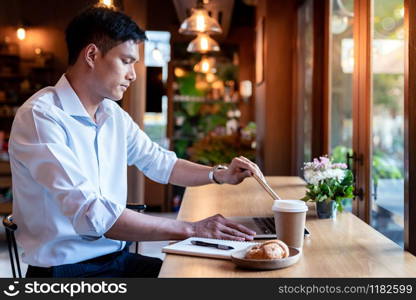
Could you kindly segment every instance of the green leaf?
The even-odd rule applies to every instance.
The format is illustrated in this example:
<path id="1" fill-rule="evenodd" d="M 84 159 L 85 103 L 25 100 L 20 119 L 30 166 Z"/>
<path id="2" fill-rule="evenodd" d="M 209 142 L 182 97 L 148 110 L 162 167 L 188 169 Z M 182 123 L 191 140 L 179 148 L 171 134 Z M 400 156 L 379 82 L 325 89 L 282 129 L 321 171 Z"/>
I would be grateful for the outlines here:
<path id="1" fill-rule="evenodd" d="M 307 195 L 304 196 L 304 197 L 299 200 L 301 200 L 306 202 L 312 199 Z"/>

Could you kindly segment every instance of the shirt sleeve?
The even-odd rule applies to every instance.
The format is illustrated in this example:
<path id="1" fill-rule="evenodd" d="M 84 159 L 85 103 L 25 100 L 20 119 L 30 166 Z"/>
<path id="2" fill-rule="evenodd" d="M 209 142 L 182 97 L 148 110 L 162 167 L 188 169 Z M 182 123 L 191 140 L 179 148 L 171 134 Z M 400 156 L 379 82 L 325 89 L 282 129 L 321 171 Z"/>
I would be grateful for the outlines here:
<path id="1" fill-rule="evenodd" d="M 45 112 L 38 111 L 31 107 L 22 107 L 15 118 L 9 144 L 9 152 L 11 157 L 19 162 L 28 170 L 34 181 L 43 186 L 57 203 L 62 213 L 70 219 L 76 232 L 84 238 L 92 240 L 102 237 L 111 227 L 124 210 L 123 206 L 101 196 L 99 192 L 83 174 L 79 167 L 79 162 L 76 156 L 67 145 L 67 137 L 64 127 L 56 120 Z"/>
<path id="2" fill-rule="evenodd" d="M 170 175 L 176 162 L 178 159 L 176 155 L 173 151 L 166 150 L 156 143 L 151 140 L 139 127 L 125 111 L 124 113 L 124 117 L 127 124 L 127 153 L 128 165 L 134 165 L 148 177 L 157 182 L 165 184 L 169 182 Z"/>

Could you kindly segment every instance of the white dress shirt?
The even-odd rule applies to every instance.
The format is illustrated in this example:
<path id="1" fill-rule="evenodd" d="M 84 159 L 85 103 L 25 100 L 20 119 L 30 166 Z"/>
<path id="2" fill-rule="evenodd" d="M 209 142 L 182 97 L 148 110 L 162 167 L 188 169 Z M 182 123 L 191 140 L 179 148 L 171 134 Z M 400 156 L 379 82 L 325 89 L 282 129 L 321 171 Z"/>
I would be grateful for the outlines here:
<path id="1" fill-rule="evenodd" d="M 18 228 L 16 235 L 17 240 L 24 250 L 22 260 L 31 265 L 45 267 L 78 262 L 120 250 L 125 246 L 125 242 L 104 238 L 104 233 L 110 229 L 126 206 L 127 192 L 127 165 L 134 165 L 150 178 L 160 183 L 167 183 L 174 165 L 177 160 L 175 153 L 165 150 L 150 140 L 125 111 L 120 108 L 114 101 L 106 99 L 100 104 L 96 114 L 96 123 L 92 120 L 64 75 L 54 87 L 47 87 L 36 93 L 19 108 L 13 123 L 9 144 L 9 150 L 13 184 L 13 215 Z"/>

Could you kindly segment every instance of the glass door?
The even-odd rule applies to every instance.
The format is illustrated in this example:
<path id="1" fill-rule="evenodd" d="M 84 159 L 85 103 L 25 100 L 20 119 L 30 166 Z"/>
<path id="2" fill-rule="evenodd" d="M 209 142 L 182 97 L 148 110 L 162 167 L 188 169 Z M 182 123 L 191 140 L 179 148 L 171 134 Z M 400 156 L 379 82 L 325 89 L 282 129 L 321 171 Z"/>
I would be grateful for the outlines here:
<path id="1" fill-rule="evenodd" d="M 404 0 L 373 0 L 372 11 L 373 9 L 371 52 L 373 62 L 372 69 L 372 107 L 371 111 L 372 125 L 372 148 L 371 152 L 372 158 L 371 179 L 370 220 L 373 227 L 403 247 L 404 214 L 404 74 Z"/>
<path id="2" fill-rule="evenodd" d="M 405 207 L 405 165 L 405 115 L 404 111 L 405 71 L 405 0 L 331 0 L 330 17 L 330 62 L 329 66 L 330 110 L 330 124 L 329 129 L 331 154 L 337 161 L 349 163 L 354 172 L 356 185 L 355 190 L 356 197 L 349 206 L 350 210 L 381 233 L 399 245 L 404 247 Z"/>

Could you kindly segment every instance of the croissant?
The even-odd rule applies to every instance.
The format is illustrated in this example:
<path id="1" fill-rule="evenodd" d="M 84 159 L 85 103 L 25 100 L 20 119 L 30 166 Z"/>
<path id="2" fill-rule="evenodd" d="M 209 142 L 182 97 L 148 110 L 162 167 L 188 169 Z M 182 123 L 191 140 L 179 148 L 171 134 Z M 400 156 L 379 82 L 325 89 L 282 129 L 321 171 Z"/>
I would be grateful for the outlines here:
<path id="1" fill-rule="evenodd" d="M 272 241 L 267 241 L 261 244 L 253 246 L 251 249 L 249 249 L 244 258 L 251 259 L 278 259 L 285 258 L 289 256 L 289 249 L 287 245 L 283 241 L 279 240 L 270 240 Z"/>

